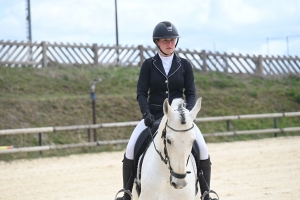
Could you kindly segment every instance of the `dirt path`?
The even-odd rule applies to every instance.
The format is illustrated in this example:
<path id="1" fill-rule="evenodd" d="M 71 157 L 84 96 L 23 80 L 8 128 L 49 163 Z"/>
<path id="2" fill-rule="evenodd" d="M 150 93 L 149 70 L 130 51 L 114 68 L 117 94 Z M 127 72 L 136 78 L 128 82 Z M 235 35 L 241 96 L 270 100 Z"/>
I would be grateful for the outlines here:
<path id="1" fill-rule="evenodd" d="M 243 142 L 238 142 L 214 144 L 208 144 L 208 146 L 212 160 L 212 184 L 211 188 L 218 192 L 222 200 L 245 200 L 249 199 L 262 200 L 271 199 L 273 200 L 300 199 L 300 137 L 285 137 Z M 123 156 L 123 152 L 115 152 L 113 153 L 105 153 L 82 155 L 76 155 L 60 158 L 45 158 L 33 160 L 22 160 L 9 163 L 0 162 L 0 200 L 37 200 L 51 199 L 66 200 L 113 200 L 116 193 L 121 187 L 121 161 Z"/>

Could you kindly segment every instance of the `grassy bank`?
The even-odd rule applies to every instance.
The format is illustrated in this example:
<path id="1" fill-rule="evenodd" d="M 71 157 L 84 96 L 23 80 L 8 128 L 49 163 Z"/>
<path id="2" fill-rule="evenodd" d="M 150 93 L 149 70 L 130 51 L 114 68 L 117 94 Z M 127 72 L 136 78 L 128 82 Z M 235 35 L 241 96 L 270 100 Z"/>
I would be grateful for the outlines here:
<path id="1" fill-rule="evenodd" d="M 98 123 L 134 121 L 140 120 L 141 116 L 135 95 L 139 71 L 139 68 L 128 67 L 114 68 L 86 67 L 61 67 L 37 69 L 33 68 L 12 68 L 0 67 L 0 129 L 58 126 L 92 124 L 92 109 L 91 104 L 89 82 L 97 77 L 103 80 L 96 84 L 96 106 Z M 300 77 L 293 76 L 278 78 L 261 78 L 244 75 L 231 75 L 216 72 L 204 73 L 200 71 L 195 71 L 195 80 L 198 97 L 203 97 L 202 108 L 197 117 L 269 113 L 280 112 L 295 112 L 300 111 Z M 87 141 L 87 131 L 82 131 L 61 133 L 43 134 L 43 144 L 57 144 L 74 143 Z M 12 145 L 16 147 L 33 146 L 38 144 L 38 136 L 33 134 L 26 135 L 0 136 L 0 146 Z M 231 130 L 273 128 L 273 119 L 258 119 L 256 120 L 247 120 L 231 121 Z M 98 140 L 129 138 L 133 127 L 98 130 Z M 226 122 L 209 122 L 198 124 L 203 133 L 221 132 L 226 131 Z M 207 142 L 213 142 L 250 139 L 272 136 L 270 135 L 255 136 L 246 136 L 207 138 Z M 278 127 L 300 126 L 300 117 L 278 119 Z M 81 152 L 87 150 L 72 150 L 71 152 Z M 106 150 L 115 148 L 111 147 Z"/>

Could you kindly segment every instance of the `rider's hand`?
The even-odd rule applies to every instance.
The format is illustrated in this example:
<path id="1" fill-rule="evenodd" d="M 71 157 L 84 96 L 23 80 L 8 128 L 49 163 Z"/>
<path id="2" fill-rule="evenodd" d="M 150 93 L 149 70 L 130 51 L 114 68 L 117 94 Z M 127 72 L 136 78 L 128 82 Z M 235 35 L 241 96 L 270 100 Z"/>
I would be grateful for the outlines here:
<path id="1" fill-rule="evenodd" d="M 154 117 L 150 112 L 146 112 L 144 115 L 144 122 L 146 126 L 151 128 L 155 120 L 154 121 Z"/>

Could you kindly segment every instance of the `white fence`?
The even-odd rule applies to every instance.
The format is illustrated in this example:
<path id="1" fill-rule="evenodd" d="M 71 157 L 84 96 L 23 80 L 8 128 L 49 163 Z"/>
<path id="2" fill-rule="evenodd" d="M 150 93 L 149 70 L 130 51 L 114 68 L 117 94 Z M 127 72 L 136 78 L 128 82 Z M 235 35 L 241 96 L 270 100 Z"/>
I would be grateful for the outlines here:
<path id="1" fill-rule="evenodd" d="M 13 42 L 0 40 L 0 66 L 27 66 L 40 67 L 63 66 L 88 66 L 92 65 L 99 66 L 141 66 L 142 62 L 147 58 L 154 56 L 157 51 L 154 47 L 138 45 L 139 46 L 116 46 L 92 44 L 70 44 L 43 42 Z M 297 56 L 273 56 L 231 54 L 206 51 L 204 50 L 200 51 L 177 48 L 176 52 L 182 57 L 188 59 L 196 69 L 203 71 L 216 71 L 230 73 L 253 74 L 260 76 L 269 75 L 300 75 L 300 58 Z"/>
<path id="2" fill-rule="evenodd" d="M 0 130 L 0 135 L 32 134 L 40 133 L 51 133 L 59 131 L 85 130 L 115 127 L 137 126 L 138 121 L 133 121 L 131 122 L 127 122 L 107 123 L 88 125 L 65 126 L 51 127 L 32 128 L 16 129 L 12 129 Z M 39 146 L 33 147 L 13 148 L 9 148 L 2 150 L 0 148 L 0 154 L 4 154 L 26 152 L 42 151 L 58 149 L 77 148 L 82 147 L 86 147 L 99 146 L 113 144 L 125 144 L 128 142 L 128 138 L 123 140 L 98 141 L 83 143 L 73 144 L 57 145 Z M 196 118 L 194 122 L 206 122 L 223 121 L 227 121 L 227 124 L 232 120 L 248 119 L 271 118 L 277 119 L 283 117 L 296 117 L 300 116 L 300 112 L 286 112 L 284 113 L 279 113 L 257 114 L 244 115 L 226 116 L 211 117 L 201 118 Z M 273 128 L 269 129 L 251 130 L 245 130 L 233 131 L 214 133 L 207 133 L 202 135 L 205 137 L 228 136 L 236 135 L 251 134 L 277 133 L 296 132 L 300 132 L 300 127 L 295 127 L 277 128 L 275 123 Z M 300 126 L 300 120 L 299 123 Z"/>

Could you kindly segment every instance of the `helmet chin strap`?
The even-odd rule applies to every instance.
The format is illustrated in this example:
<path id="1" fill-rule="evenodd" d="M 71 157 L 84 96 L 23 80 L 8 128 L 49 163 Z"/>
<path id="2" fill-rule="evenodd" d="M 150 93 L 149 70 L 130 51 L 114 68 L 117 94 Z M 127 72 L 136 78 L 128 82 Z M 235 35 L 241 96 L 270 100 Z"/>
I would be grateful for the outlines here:
<path id="1" fill-rule="evenodd" d="M 159 47 L 160 52 L 166 56 L 168 56 L 172 55 L 172 54 L 174 51 L 170 54 L 167 54 L 161 50 L 161 49 L 157 44 L 158 49 Z"/>
<path id="2" fill-rule="evenodd" d="M 167 56 L 169 56 L 173 54 L 175 50 L 170 54 L 167 54 L 161 50 L 161 49 L 157 44 L 157 42 L 155 42 L 156 46 L 159 48 L 160 52 Z M 177 38 L 177 41 L 175 47 L 175 49 L 178 43 L 179 39 L 179 38 Z"/>

